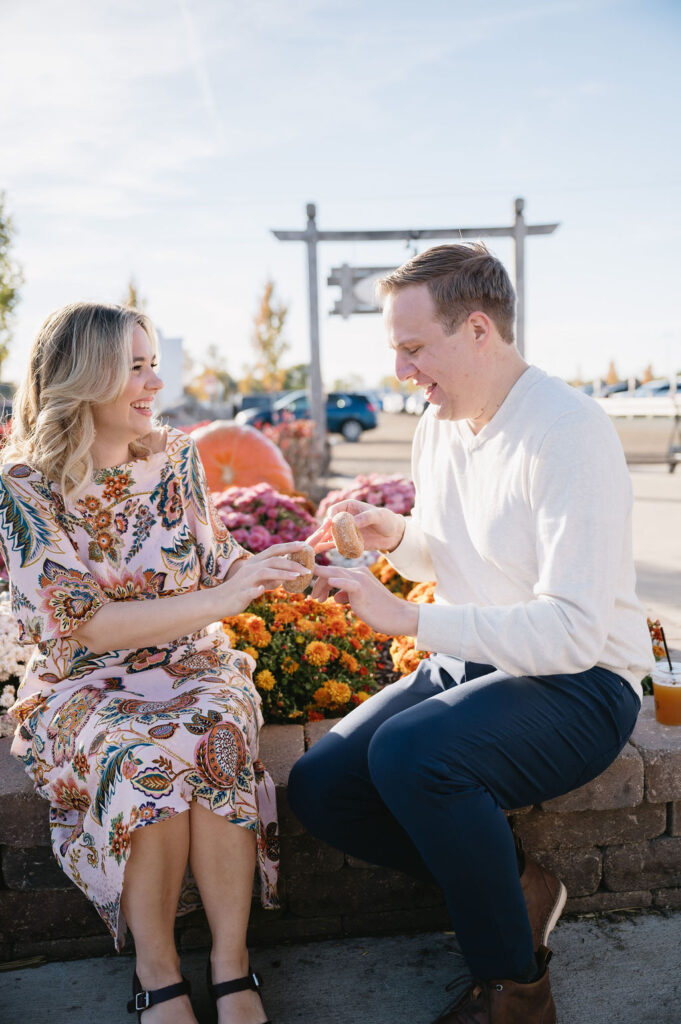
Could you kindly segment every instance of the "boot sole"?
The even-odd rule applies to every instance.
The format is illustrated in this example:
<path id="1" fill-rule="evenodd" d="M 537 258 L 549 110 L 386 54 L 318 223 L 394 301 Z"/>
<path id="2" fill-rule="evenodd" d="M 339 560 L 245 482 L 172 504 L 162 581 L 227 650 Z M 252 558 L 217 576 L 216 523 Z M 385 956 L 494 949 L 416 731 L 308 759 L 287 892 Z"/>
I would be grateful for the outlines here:
<path id="1" fill-rule="evenodd" d="M 542 934 L 542 945 L 548 946 L 548 937 L 555 927 L 564 909 L 567 898 L 567 890 L 564 884 L 560 882 L 557 896 L 553 907 L 546 921 Z"/>

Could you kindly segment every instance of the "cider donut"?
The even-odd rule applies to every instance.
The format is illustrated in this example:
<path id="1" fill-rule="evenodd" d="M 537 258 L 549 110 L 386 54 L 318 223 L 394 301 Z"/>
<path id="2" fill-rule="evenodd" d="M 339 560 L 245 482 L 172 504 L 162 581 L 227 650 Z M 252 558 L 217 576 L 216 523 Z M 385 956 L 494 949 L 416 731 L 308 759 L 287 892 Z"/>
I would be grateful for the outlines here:
<path id="1" fill-rule="evenodd" d="M 349 512 L 341 511 L 334 516 L 331 523 L 334 542 L 339 553 L 343 558 L 353 559 L 358 558 L 364 551 L 364 543 L 355 523 L 354 517 Z"/>
<path id="2" fill-rule="evenodd" d="M 284 589 L 290 593 L 302 593 L 312 581 L 315 561 L 315 553 L 311 546 L 307 545 L 300 550 L 289 555 L 289 559 L 302 565 L 310 571 L 306 574 L 300 576 L 295 579 L 285 581 L 283 584 Z"/>

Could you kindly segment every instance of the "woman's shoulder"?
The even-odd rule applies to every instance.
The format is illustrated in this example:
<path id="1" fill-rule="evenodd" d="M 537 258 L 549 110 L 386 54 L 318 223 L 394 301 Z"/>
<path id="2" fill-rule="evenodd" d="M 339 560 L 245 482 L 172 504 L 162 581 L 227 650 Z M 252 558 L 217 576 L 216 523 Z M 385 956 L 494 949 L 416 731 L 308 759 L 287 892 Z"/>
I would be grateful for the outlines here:
<path id="1" fill-rule="evenodd" d="M 169 426 L 164 428 L 166 436 L 165 450 L 170 457 L 183 452 L 194 447 L 195 443 L 192 437 L 184 431 L 178 428 Z"/>

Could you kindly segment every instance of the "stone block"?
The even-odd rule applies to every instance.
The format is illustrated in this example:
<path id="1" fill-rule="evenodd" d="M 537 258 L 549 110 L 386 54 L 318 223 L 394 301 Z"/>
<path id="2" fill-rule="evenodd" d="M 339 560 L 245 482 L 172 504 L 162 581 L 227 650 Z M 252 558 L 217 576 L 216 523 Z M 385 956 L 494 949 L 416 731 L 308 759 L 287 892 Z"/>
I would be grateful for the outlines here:
<path id="1" fill-rule="evenodd" d="M 263 762 L 277 787 L 286 786 L 292 766 L 305 751 L 303 726 L 270 724 L 262 728 L 259 738 L 259 757 Z"/>
<path id="2" fill-rule="evenodd" d="M 563 795 L 545 802 L 541 806 L 545 810 L 557 813 L 592 810 L 601 811 L 636 806 L 643 800 L 644 790 L 644 766 L 642 757 L 636 748 L 628 743 L 617 758 L 603 773 L 584 785 Z"/>
<path id="3" fill-rule="evenodd" d="M 293 837 L 281 838 L 281 854 L 280 869 L 285 876 L 301 875 L 306 876 L 328 872 L 339 871 L 344 865 L 344 853 L 306 834 Z"/>
<path id="4" fill-rule="evenodd" d="M 677 801 L 669 804 L 668 809 L 668 833 L 673 836 L 681 836 L 681 801 Z"/>
<path id="5" fill-rule="evenodd" d="M 330 729 L 341 719 L 326 719 L 319 721 L 306 723 L 304 727 L 305 733 L 305 743 L 306 749 L 310 749 L 313 745 L 330 731 Z"/>
<path id="6" fill-rule="evenodd" d="M 603 874 L 605 887 L 610 890 L 617 891 L 642 887 L 668 887 L 681 886 L 681 837 L 663 836 L 652 841 L 634 843 L 606 850 L 604 855 Z"/>
<path id="7" fill-rule="evenodd" d="M 287 889 L 287 908 L 291 913 L 302 917 L 331 916 L 364 912 L 371 913 L 387 910 L 398 910 L 407 907 L 424 907 L 441 905 L 443 901 L 443 895 L 437 887 L 428 885 L 396 872 L 378 869 L 363 871 L 353 871 L 346 869 L 336 872 L 305 877 L 300 874 L 289 879 Z"/>
<path id="8" fill-rule="evenodd" d="M 341 919 L 340 915 L 336 915 L 312 917 L 296 917 L 292 915 L 286 915 L 273 921 L 253 922 L 249 923 L 247 938 L 248 944 L 271 945 L 286 941 L 296 941 L 333 938 L 340 936 L 343 932 Z"/>
<path id="9" fill-rule="evenodd" d="M 643 704 L 631 740 L 643 758 L 645 774 L 645 798 L 651 803 L 657 803 L 681 800 L 681 727 L 660 725 L 654 718 L 654 701 L 652 697 L 644 697 Z"/>
<path id="10" fill-rule="evenodd" d="M 665 888 L 653 892 L 653 905 L 662 909 L 675 910 L 681 909 L 681 888 Z"/>
<path id="11" fill-rule="evenodd" d="M 27 938 L 23 933 L 18 934 L 15 940 L 14 957 L 20 957 L 45 956 L 48 961 L 62 961 L 94 957 L 109 956 L 114 953 L 114 946 L 113 939 L 107 934 L 53 939 Z"/>
<path id="12" fill-rule="evenodd" d="M 643 803 L 634 808 L 625 808 L 602 812 L 592 811 L 553 813 L 535 809 L 528 814 L 512 818 L 514 831 L 522 840 L 529 853 L 535 850 L 550 850 L 565 847 L 588 847 L 635 842 L 660 836 L 667 828 L 666 806 L 660 804 Z"/>
<path id="13" fill-rule="evenodd" d="M 532 856 L 542 865 L 559 877 L 565 885 L 570 897 L 586 896 L 595 892 L 599 886 L 602 874 L 602 854 L 600 850 L 594 848 L 588 849 L 569 849 L 565 848 L 558 850 L 533 851 Z"/>
<path id="14" fill-rule="evenodd" d="M 647 890 L 634 890 L 618 892 L 598 892 L 588 896 L 568 899 L 566 905 L 566 913 L 583 914 L 623 910 L 644 909 L 652 905 L 652 893 Z"/>
<path id="15" fill-rule="evenodd" d="M 24 847 L 38 845 L 49 845 L 50 841 L 48 818 L 49 805 L 46 800 L 36 794 L 32 782 L 19 761 L 10 754 L 11 737 L 2 737 L 0 741 L 0 844 Z"/>
<path id="16" fill-rule="evenodd" d="M 347 854 L 345 857 L 345 861 L 348 866 L 353 869 L 375 869 L 376 866 L 357 857 Z"/>
<path id="17" fill-rule="evenodd" d="M 451 928 L 451 921 L 446 907 L 444 905 L 431 907 L 407 907 L 395 910 L 379 911 L 363 911 L 342 915 L 342 926 L 343 934 L 357 936 L 401 933 L 402 932 L 424 932 L 444 930 Z"/>
<path id="18" fill-rule="evenodd" d="M 288 801 L 287 788 L 284 786 L 276 786 L 277 810 L 280 836 L 293 836 L 303 834 L 304 828 L 292 810 Z"/>
<path id="19" fill-rule="evenodd" d="M 2 872 L 5 885 L 8 889 L 26 891 L 75 889 L 74 885 L 60 867 L 55 858 L 50 847 L 41 846 L 28 848 L 14 847 L 3 847 L 1 853 Z"/>
<path id="20" fill-rule="evenodd" d="M 15 940 L 26 942 L 31 939 L 42 942 L 104 934 L 108 934 L 106 927 L 92 905 L 78 889 L 63 891 L 21 892 L 6 890 L 0 892 L 0 921 L 11 921 Z"/>

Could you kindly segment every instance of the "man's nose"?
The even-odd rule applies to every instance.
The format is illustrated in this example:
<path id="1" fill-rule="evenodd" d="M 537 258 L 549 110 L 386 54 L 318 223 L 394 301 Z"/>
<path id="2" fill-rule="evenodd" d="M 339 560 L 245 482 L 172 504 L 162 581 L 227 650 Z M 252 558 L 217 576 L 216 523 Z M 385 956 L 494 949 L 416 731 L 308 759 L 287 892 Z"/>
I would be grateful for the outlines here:
<path id="1" fill-rule="evenodd" d="M 413 376 L 414 370 L 413 365 L 409 359 L 405 359 L 401 354 L 398 354 L 395 359 L 395 376 L 401 381 L 408 379 Z"/>

